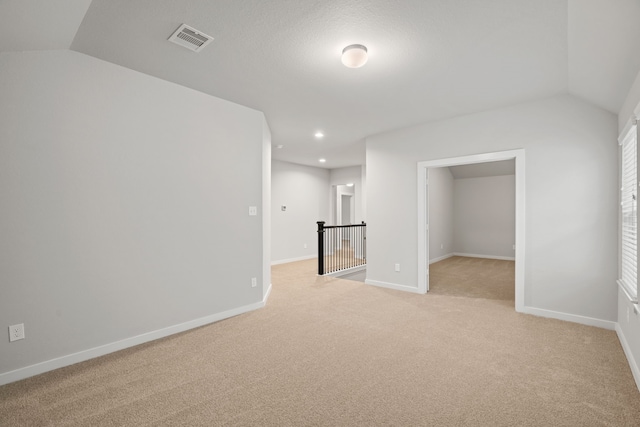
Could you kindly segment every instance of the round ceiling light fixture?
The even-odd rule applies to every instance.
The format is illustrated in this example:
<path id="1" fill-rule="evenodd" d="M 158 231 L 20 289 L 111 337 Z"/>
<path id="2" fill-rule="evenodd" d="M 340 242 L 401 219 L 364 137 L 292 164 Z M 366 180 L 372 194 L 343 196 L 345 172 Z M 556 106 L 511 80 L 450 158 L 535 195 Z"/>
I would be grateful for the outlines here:
<path id="1" fill-rule="evenodd" d="M 367 52 L 368 52 L 367 48 L 363 45 L 358 44 L 354 44 L 348 46 L 343 49 L 342 56 L 342 62 L 346 67 L 353 68 L 358 68 L 366 64 L 368 57 Z"/>

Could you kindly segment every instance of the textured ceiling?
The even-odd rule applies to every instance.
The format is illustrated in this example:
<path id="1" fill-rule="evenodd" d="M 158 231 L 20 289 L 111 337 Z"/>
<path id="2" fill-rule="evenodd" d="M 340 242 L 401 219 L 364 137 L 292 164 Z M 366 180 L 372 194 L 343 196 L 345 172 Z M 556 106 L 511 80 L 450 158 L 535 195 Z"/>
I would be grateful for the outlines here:
<path id="1" fill-rule="evenodd" d="M 58 49 L 69 49 L 72 42 L 90 4 L 92 0 L 57 0 L 53 1 L 31 0 L 0 0 L 0 52 L 7 51 L 43 50 Z"/>
<path id="2" fill-rule="evenodd" d="M 640 67 L 640 0 L 570 0 L 569 5 L 568 38 L 569 56 L 568 60 L 569 68 L 568 80 L 569 92 L 617 114 Z"/>
<path id="3" fill-rule="evenodd" d="M 72 49 L 263 111 L 271 128 L 274 145 L 282 144 L 285 148 L 274 151 L 274 158 L 315 165 L 319 156 L 327 159 L 326 167 L 345 166 L 364 162 L 363 139 L 369 135 L 417 123 L 497 107 L 567 91 L 567 2 L 555 0 L 414 1 L 362 0 L 287 1 L 239 0 L 206 1 L 190 0 L 94 0 L 72 45 Z M 167 42 L 167 37 L 183 22 L 215 37 L 214 42 L 197 55 Z M 340 53 L 343 47 L 353 43 L 366 44 L 370 53 L 369 63 L 361 69 L 348 69 L 340 63 Z M 322 141 L 315 140 L 314 134 L 320 128 L 326 135 Z"/>
<path id="4" fill-rule="evenodd" d="M 87 0 L 50 2 L 9 0 L 0 2 L 0 21 L 10 29 L 0 27 L 0 50 L 69 48 L 86 54 L 263 111 L 272 130 L 273 146 L 284 145 L 283 149 L 274 149 L 274 158 L 330 168 L 364 163 L 364 140 L 366 136 L 418 123 L 475 112 L 568 92 L 616 113 L 640 66 L 640 51 L 632 45 L 639 39 L 640 0 L 287 0 L 93 0 L 87 11 Z M 200 54 L 188 51 L 165 40 L 183 22 L 216 38 Z M 353 43 L 366 44 L 371 55 L 364 68 L 348 69 L 340 63 L 341 48 Z M 319 141 L 312 135 L 319 129 L 327 135 Z M 328 159 L 323 166 L 317 162 L 319 156 Z M 76 33 L 71 44 L 68 35 Z"/>

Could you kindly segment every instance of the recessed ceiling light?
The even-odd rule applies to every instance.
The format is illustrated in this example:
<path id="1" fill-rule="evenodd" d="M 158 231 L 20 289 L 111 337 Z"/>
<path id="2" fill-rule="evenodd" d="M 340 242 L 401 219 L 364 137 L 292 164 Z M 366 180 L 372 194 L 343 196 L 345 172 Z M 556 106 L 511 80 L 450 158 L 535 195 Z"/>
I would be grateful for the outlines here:
<path id="1" fill-rule="evenodd" d="M 343 49 L 342 56 L 342 62 L 346 67 L 353 68 L 358 68 L 365 65 L 368 59 L 368 52 L 367 48 L 363 45 L 358 44 L 354 44 L 348 46 Z"/>
<path id="2" fill-rule="evenodd" d="M 321 163 L 325 163 L 326 161 L 326 159 L 324 158 L 320 158 L 319 161 Z"/>
<path id="3" fill-rule="evenodd" d="M 317 132 L 313 135 L 317 138 L 323 138 L 324 136 L 325 135 L 321 132 L 319 131 Z"/>
<path id="4" fill-rule="evenodd" d="M 346 186 L 349 187 L 353 187 L 354 185 L 354 183 L 347 183 Z"/>

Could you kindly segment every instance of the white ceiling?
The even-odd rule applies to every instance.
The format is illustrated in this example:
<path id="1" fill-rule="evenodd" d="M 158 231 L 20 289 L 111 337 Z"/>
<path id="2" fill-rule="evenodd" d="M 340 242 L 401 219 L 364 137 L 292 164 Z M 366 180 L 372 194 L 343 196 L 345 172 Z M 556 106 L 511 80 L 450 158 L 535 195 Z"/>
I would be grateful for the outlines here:
<path id="1" fill-rule="evenodd" d="M 273 150 L 275 159 L 331 168 L 364 163 L 364 140 L 366 136 L 414 124 L 460 115 L 569 92 L 616 114 L 640 66 L 640 51 L 635 45 L 640 38 L 640 0 L 368 0 L 93 0 L 87 10 L 88 0 L 45 1 L 0 0 L 0 50 L 61 49 L 68 48 L 265 112 L 275 145 L 283 144 L 285 148 Z M 216 40 L 198 54 L 166 41 L 182 22 L 213 36 Z M 368 64 L 361 69 L 346 69 L 339 60 L 342 48 L 351 43 L 366 44 L 371 55 Z M 320 142 L 312 135 L 319 129 L 327 135 Z M 323 166 L 317 162 L 319 156 L 328 159 Z"/>
<path id="2" fill-rule="evenodd" d="M 569 67 L 568 82 L 569 92 L 617 114 L 640 67 L 640 0 L 570 0 L 569 4 L 568 41 L 569 52 L 568 63 Z"/>
<path id="3" fill-rule="evenodd" d="M 0 0 L 0 52 L 7 51 L 45 50 L 56 49 L 69 49 L 80 25 L 91 3 L 91 0 L 57 0 L 53 1 L 33 0 Z"/>

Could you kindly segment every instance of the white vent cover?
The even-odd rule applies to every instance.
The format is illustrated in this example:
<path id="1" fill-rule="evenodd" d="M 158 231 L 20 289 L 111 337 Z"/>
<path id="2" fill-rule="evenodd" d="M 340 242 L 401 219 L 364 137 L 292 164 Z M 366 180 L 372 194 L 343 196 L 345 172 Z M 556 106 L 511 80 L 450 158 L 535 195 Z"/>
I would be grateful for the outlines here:
<path id="1" fill-rule="evenodd" d="M 213 37 L 207 35 L 195 29 L 184 24 L 182 24 L 167 40 L 196 52 L 200 51 L 213 40 Z"/>

